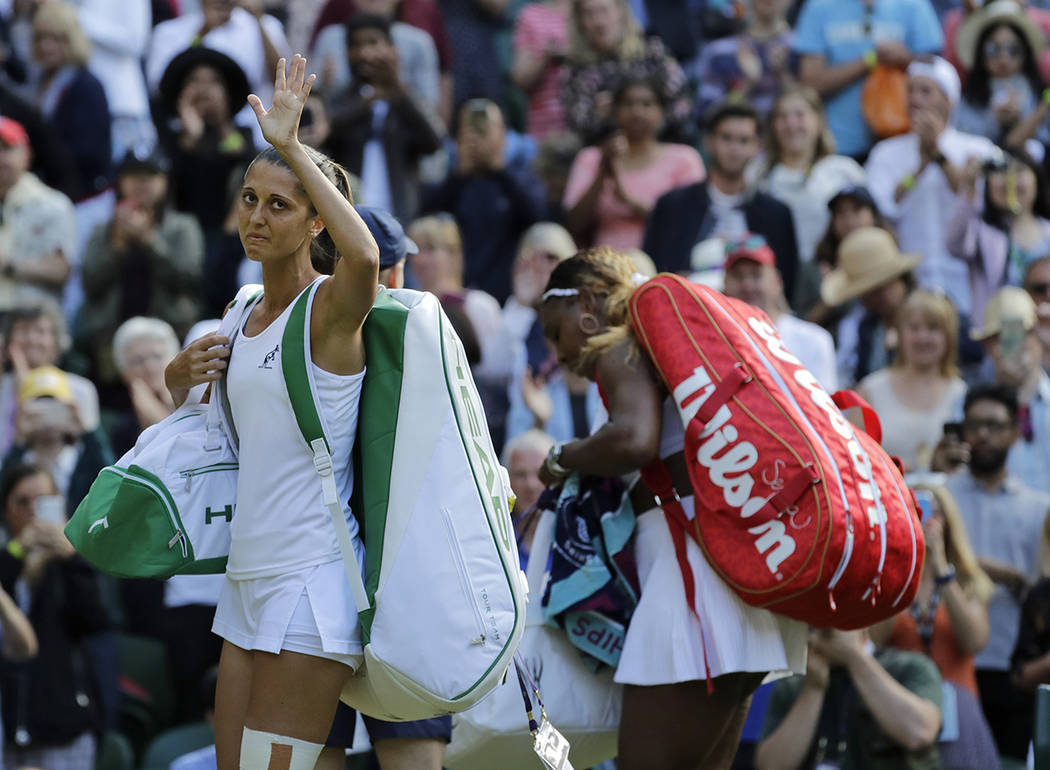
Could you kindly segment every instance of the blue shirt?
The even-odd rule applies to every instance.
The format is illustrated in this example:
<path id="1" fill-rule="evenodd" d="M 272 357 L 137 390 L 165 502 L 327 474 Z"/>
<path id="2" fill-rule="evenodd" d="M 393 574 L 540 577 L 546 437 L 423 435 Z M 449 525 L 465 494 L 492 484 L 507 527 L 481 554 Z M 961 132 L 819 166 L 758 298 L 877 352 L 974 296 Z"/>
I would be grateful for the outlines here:
<path id="1" fill-rule="evenodd" d="M 880 41 L 897 41 L 902 43 L 914 54 L 938 53 L 943 45 L 942 30 L 929 0 L 874 0 L 870 9 L 862 0 L 807 0 L 802 9 L 796 28 L 795 50 L 801 55 L 820 55 L 832 67 L 860 58 Z M 854 156 L 868 151 L 874 139 L 861 113 L 861 94 L 865 80 L 861 78 L 826 100 L 828 122 L 837 144 L 837 153 Z"/>

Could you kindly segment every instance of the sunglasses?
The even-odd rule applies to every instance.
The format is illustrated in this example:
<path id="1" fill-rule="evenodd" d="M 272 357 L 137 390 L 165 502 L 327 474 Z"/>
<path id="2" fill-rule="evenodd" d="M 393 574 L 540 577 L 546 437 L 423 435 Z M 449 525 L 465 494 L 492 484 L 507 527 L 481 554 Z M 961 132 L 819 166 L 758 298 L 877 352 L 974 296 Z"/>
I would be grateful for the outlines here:
<path id="1" fill-rule="evenodd" d="M 1050 282 L 1031 283 L 1027 288 L 1030 295 L 1046 296 L 1050 295 Z"/>
<path id="2" fill-rule="evenodd" d="M 986 58 L 994 58 L 998 56 L 1007 56 L 1012 58 L 1016 58 L 1021 56 L 1023 52 L 1021 45 L 1014 43 L 1001 44 L 993 42 L 986 42 L 984 46 L 984 54 Z"/>

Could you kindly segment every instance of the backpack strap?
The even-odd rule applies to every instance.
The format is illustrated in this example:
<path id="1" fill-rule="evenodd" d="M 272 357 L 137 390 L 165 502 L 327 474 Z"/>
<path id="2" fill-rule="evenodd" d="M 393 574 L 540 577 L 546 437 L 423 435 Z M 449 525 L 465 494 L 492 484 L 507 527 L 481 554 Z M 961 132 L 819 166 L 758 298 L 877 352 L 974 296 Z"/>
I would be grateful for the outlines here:
<path id="1" fill-rule="evenodd" d="M 316 404 L 315 390 L 310 373 L 311 356 L 309 339 L 312 299 L 319 285 L 319 280 L 295 302 L 282 339 L 282 367 L 290 402 L 302 435 L 313 455 L 313 462 L 322 486 L 322 500 L 330 515 L 339 545 L 356 608 L 359 613 L 368 609 L 370 604 L 336 484 L 330 448 Z"/>
<path id="2" fill-rule="evenodd" d="M 839 409 L 844 410 L 855 407 L 860 409 L 862 414 L 864 429 L 877 443 L 882 444 L 882 429 L 880 420 L 876 411 L 866 400 L 855 391 L 851 390 L 841 390 L 831 395 L 833 402 Z"/>

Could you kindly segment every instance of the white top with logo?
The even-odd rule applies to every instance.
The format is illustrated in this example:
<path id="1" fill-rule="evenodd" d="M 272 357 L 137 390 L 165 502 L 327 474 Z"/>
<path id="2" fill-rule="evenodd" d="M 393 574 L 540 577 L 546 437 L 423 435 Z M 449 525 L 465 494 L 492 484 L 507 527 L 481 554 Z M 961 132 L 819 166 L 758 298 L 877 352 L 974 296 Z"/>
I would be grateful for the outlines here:
<path id="1" fill-rule="evenodd" d="M 328 511 L 322 503 L 321 486 L 308 445 L 300 432 L 289 398 L 282 367 L 282 338 L 295 300 L 265 330 L 250 338 L 242 328 L 234 344 L 227 379 L 232 417 L 239 436 L 240 469 L 237 493 L 237 512 L 231 528 L 232 539 L 227 574 L 231 579 L 251 579 L 288 573 L 342 558 Z M 348 503 L 353 486 L 351 454 L 356 433 L 359 401 L 364 374 L 332 375 L 311 362 L 321 420 L 328 438 L 335 467 L 336 481 L 360 563 L 364 565 L 364 548 Z"/>

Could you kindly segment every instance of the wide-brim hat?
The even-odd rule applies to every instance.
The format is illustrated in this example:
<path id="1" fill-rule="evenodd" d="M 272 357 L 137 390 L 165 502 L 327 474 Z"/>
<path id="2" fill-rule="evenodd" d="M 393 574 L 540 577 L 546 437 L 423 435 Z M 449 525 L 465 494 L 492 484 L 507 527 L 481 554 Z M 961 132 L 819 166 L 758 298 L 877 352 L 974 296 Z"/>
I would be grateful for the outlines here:
<path id="1" fill-rule="evenodd" d="M 1023 6 L 1013 0 L 994 0 L 973 13 L 963 22 L 958 31 L 955 43 L 956 54 L 959 60 L 967 70 L 972 69 L 977 57 L 977 44 L 985 30 L 992 26 L 1003 23 L 1008 24 L 1020 32 L 1032 52 L 1033 58 L 1038 58 L 1046 46 L 1046 39 L 1039 27 L 1027 14 Z"/>
<path id="2" fill-rule="evenodd" d="M 844 239 L 838 248 L 838 266 L 824 277 L 820 290 L 822 300 L 830 307 L 838 306 L 913 270 L 920 260 L 922 255 L 900 252 L 891 234 L 882 228 L 874 227 L 864 227 L 853 232 Z"/>
<path id="3" fill-rule="evenodd" d="M 158 90 L 164 107 L 172 115 L 177 114 L 178 99 L 187 76 L 196 66 L 207 65 L 218 71 L 225 85 L 231 115 L 237 114 L 246 102 L 251 90 L 247 77 L 242 69 L 232 58 L 216 50 L 198 46 L 189 48 L 176 56 L 166 68 L 160 82 Z"/>

